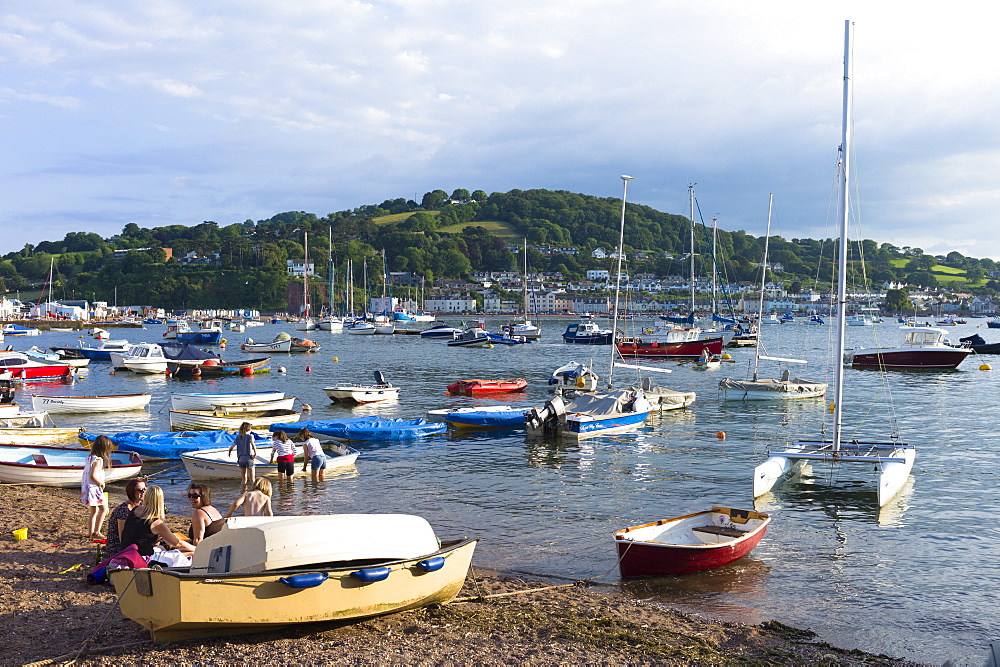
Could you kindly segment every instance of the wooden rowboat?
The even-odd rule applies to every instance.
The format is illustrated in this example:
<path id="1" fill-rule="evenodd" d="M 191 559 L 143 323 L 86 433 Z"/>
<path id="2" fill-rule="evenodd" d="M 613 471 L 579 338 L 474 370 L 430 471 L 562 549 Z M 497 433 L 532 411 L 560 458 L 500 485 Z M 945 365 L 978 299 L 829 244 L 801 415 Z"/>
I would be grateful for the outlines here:
<path id="1" fill-rule="evenodd" d="M 721 507 L 713 507 L 704 511 L 627 528 L 614 533 L 614 537 L 619 559 L 619 567 L 622 578 L 687 574 L 723 567 L 749 554 L 764 535 L 770 520 L 769 515 L 753 511 Z"/>
<path id="2" fill-rule="evenodd" d="M 0 482 L 14 484 L 31 484 L 69 488 L 77 488 L 81 486 L 86 459 L 91 454 L 88 449 L 76 447 L 41 447 L 0 444 Z M 142 461 L 136 453 L 114 451 L 109 454 L 113 467 L 105 469 L 106 481 L 111 482 L 127 479 L 141 471 Z"/>
<path id="3" fill-rule="evenodd" d="M 224 405 L 239 405 L 272 401 L 285 398 L 284 392 L 272 391 L 252 392 L 202 393 L 171 393 L 171 408 L 177 410 L 212 410 L 215 406 Z"/>
<path id="4" fill-rule="evenodd" d="M 38 446 L 64 444 L 68 445 L 77 443 L 79 434 L 85 429 L 77 428 L 48 428 L 21 427 L 17 428 L 0 428 L 0 443 L 15 445 Z"/>
<path id="5" fill-rule="evenodd" d="M 222 411 L 178 410 L 169 410 L 169 420 L 171 431 L 222 430 L 236 430 L 245 422 L 249 422 L 253 428 L 263 427 L 278 423 L 297 422 L 302 413 L 289 409 L 282 410 L 269 410 L 257 412 L 238 412 L 230 413 Z"/>
<path id="6" fill-rule="evenodd" d="M 233 517 L 225 520 L 222 529 L 199 544 L 190 569 L 118 570 L 110 572 L 123 614 L 152 631 L 153 640 L 162 641 L 262 631 L 286 625 L 322 621 L 359 619 L 449 602 L 460 592 L 468 572 L 477 540 L 468 539 L 439 542 L 433 532 L 414 530 L 416 517 L 401 515 L 323 515 L 280 517 Z"/>
<path id="7" fill-rule="evenodd" d="M 97 413 L 145 409 L 151 399 L 151 394 L 147 393 L 94 396 L 51 396 L 32 394 L 32 405 L 35 410 L 45 410 L 51 413 Z"/>

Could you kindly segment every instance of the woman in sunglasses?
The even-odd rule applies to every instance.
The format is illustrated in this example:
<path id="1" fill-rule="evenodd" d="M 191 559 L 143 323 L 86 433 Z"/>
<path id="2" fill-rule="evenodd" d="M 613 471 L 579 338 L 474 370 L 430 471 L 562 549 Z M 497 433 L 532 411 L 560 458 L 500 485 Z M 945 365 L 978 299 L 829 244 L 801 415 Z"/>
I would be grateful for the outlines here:
<path id="1" fill-rule="evenodd" d="M 151 556 L 154 552 L 154 545 L 159 543 L 170 549 L 176 549 L 187 554 L 193 552 L 195 547 L 171 532 L 165 521 L 165 509 L 162 489 L 155 485 L 148 485 L 140 504 L 128 515 L 121 536 L 121 543 L 124 548 L 134 543 L 142 556 Z"/>
<path id="2" fill-rule="evenodd" d="M 110 514 L 105 551 L 107 555 L 112 556 L 122 551 L 121 534 L 124 529 L 125 522 L 132 510 L 141 502 L 147 487 L 147 481 L 145 477 L 130 479 L 125 488 L 125 492 L 127 497 L 126 501 L 117 506 Z"/>
<path id="3" fill-rule="evenodd" d="M 205 538 L 219 531 L 222 526 L 222 514 L 211 503 L 211 494 L 210 487 L 206 484 L 198 482 L 192 482 L 188 487 L 187 497 L 193 509 L 189 534 L 190 542 L 196 546 Z"/>

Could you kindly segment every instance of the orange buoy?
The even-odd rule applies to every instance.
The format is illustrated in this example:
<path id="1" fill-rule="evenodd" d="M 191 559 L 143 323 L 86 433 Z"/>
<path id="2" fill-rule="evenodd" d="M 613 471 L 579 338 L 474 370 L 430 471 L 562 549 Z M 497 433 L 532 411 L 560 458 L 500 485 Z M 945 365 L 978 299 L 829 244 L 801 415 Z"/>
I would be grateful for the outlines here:
<path id="1" fill-rule="evenodd" d="M 720 440 L 725 440 L 726 438 L 726 433 L 723 431 L 718 431 L 716 434 L 716 438 Z"/>
<path id="2" fill-rule="evenodd" d="M 253 375 L 253 371 L 250 367 L 246 367 L 242 369 L 242 374 L 245 375 Z"/>
<path id="3" fill-rule="evenodd" d="M 111 370 L 109 373 L 109 375 L 115 375 L 115 370 Z"/>
<path id="4" fill-rule="evenodd" d="M 333 356 L 333 361 L 336 362 L 340 361 L 339 360 L 339 358 L 335 356 L 334 358 Z"/>

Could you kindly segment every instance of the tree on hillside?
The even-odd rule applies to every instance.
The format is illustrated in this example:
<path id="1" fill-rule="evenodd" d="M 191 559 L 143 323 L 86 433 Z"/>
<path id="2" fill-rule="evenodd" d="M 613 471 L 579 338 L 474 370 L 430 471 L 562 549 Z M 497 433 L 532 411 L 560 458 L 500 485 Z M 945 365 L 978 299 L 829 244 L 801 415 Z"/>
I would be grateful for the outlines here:
<path id="1" fill-rule="evenodd" d="M 906 291 L 898 289 L 889 289 L 886 293 L 886 298 L 882 305 L 882 309 L 887 312 L 892 312 L 899 313 L 912 311 L 914 307 Z"/>
<path id="2" fill-rule="evenodd" d="M 450 199 L 456 201 L 467 201 L 472 198 L 470 192 L 466 189 L 459 188 L 453 191 Z"/>
<path id="3" fill-rule="evenodd" d="M 424 194 L 420 205 L 426 210 L 435 210 L 440 209 L 448 198 L 447 192 L 438 189 Z"/>

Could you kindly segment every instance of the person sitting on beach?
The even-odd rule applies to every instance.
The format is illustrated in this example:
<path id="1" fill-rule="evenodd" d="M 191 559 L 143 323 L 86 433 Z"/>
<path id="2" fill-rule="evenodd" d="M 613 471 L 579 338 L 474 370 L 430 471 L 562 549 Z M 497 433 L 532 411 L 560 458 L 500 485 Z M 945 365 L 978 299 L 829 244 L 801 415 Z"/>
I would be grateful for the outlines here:
<path id="1" fill-rule="evenodd" d="M 123 549 L 134 543 L 142 556 L 151 556 L 154 552 L 154 547 L 158 542 L 170 549 L 176 549 L 187 554 L 195 550 L 195 546 L 183 540 L 170 530 L 165 521 L 165 509 L 162 489 L 155 485 L 149 485 L 140 504 L 131 512 L 125 522 L 121 537 L 121 545 Z"/>
<path id="2" fill-rule="evenodd" d="M 114 555 L 122 551 L 121 536 L 125 522 L 129 514 L 142 501 L 142 496 L 146 493 L 147 481 L 145 477 L 131 479 L 126 485 L 125 491 L 126 495 L 126 501 L 121 503 L 110 513 L 106 545 L 104 551 L 107 555 Z"/>
<path id="3" fill-rule="evenodd" d="M 205 538 L 221 530 L 222 520 L 221 513 L 211 503 L 211 491 L 209 485 L 199 482 L 193 482 L 188 486 L 187 497 L 193 509 L 188 536 L 191 543 L 196 546 Z"/>
<path id="4" fill-rule="evenodd" d="M 229 519 L 242 504 L 245 516 L 273 516 L 271 503 L 272 487 L 270 481 L 262 477 L 256 480 L 253 490 L 245 492 L 235 500 L 224 517 Z"/>
<path id="5" fill-rule="evenodd" d="M 296 452 L 296 448 L 293 442 L 289 439 L 284 431 L 276 431 L 272 438 L 272 445 L 271 462 L 277 461 L 277 470 L 279 482 L 286 478 L 291 481 L 295 473 L 294 465 L 294 460 Z"/>
<path id="6" fill-rule="evenodd" d="M 241 484 L 241 491 L 247 490 L 254 483 L 254 461 L 257 454 L 254 437 L 251 432 L 252 426 L 249 422 L 244 422 L 240 425 L 237 437 L 227 453 L 231 455 L 235 447 L 237 454 L 237 463 L 241 470 L 242 479 Z"/>
<path id="7" fill-rule="evenodd" d="M 325 471 L 327 463 L 326 456 L 318 439 L 312 436 L 308 428 L 302 428 L 297 435 L 296 439 L 304 444 L 304 461 L 302 472 L 306 472 L 307 466 L 311 465 L 311 472 L 313 481 L 320 481 L 325 479 Z"/>
<path id="8" fill-rule="evenodd" d="M 91 445 L 90 453 L 87 457 L 82 477 L 81 492 L 81 502 L 89 508 L 88 526 L 90 539 L 97 540 L 107 539 L 105 535 L 100 532 L 107 512 L 107 501 L 105 493 L 105 469 L 111 467 L 111 462 L 109 454 L 113 446 L 111 441 L 106 435 L 99 435 Z"/>

